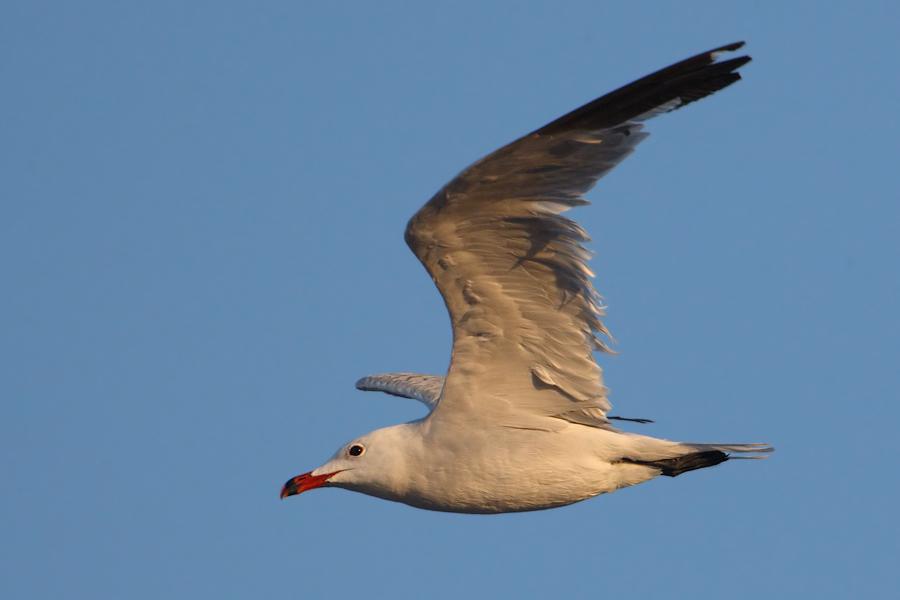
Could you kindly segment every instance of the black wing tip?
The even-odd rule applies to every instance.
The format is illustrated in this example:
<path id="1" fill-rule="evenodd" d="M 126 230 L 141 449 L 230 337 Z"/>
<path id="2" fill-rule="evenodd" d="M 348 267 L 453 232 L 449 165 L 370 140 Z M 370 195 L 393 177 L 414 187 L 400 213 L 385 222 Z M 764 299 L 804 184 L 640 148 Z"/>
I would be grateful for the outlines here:
<path id="1" fill-rule="evenodd" d="M 753 58 L 748 55 L 744 55 L 727 60 L 713 63 L 713 65 L 720 68 L 728 67 L 728 71 L 732 72 L 750 62 Z"/>
<path id="2" fill-rule="evenodd" d="M 734 42 L 709 51 L 710 54 L 719 53 L 717 52 L 736 51 L 742 47 L 747 43 L 744 41 L 737 41 L 739 42 Z"/>
<path id="3" fill-rule="evenodd" d="M 732 58 L 728 60 L 720 61 L 724 54 L 736 51 L 747 44 L 743 41 L 739 41 L 709 50 L 680 61 L 651 74 L 664 73 L 670 70 L 676 70 L 686 67 L 702 68 L 711 65 L 720 65 L 734 61 L 742 61 L 740 65 L 750 61 L 752 57 L 746 56 Z"/>
<path id="4" fill-rule="evenodd" d="M 720 61 L 722 53 L 738 50 L 745 45 L 745 41 L 738 41 L 699 54 L 663 68 L 603 96 L 563 116 L 532 133 L 540 135 L 553 135 L 576 129 L 607 129 L 626 123 L 675 99 L 681 99 L 681 103 L 674 108 L 679 108 L 710 95 L 742 79 L 736 70 L 752 60 L 750 56 L 742 56 Z"/>

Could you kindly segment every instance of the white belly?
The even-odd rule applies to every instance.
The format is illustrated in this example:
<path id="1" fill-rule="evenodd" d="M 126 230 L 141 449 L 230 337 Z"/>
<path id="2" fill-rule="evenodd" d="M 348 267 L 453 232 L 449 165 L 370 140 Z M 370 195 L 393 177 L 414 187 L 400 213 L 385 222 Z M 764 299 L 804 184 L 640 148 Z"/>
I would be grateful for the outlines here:
<path id="1" fill-rule="evenodd" d="M 561 431 L 550 432 L 496 427 L 480 430 L 467 426 L 465 438 L 447 436 L 436 430 L 424 437 L 421 455 L 415 459 L 416 466 L 404 489 L 366 490 L 371 494 L 420 508 L 447 512 L 490 513 L 539 510 L 563 506 L 651 479 L 659 473 L 657 469 L 617 462 L 622 455 L 621 443 L 628 439 L 620 434 L 572 424 Z"/>

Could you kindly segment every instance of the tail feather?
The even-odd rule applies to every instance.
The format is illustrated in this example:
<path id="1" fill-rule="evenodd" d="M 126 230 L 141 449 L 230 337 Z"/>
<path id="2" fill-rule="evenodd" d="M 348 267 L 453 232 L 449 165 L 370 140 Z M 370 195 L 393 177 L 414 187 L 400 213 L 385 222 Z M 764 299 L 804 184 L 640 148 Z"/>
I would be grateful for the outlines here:
<path id="1" fill-rule="evenodd" d="M 724 452 L 716 450 L 696 452 L 673 458 L 648 461 L 637 460 L 625 458 L 623 462 L 658 468 L 662 471 L 662 475 L 674 477 L 686 472 L 716 465 L 728 460 L 729 456 Z"/>
<path id="2" fill-rule="evenodd" d="M 706 443 L 685 443 L 681 445 L 700 451 L 705 451 L 716 450 L 728 453 L 742 453 L 761 454 L 773 452 L 774 448 L 768 444 L 728 444 Z M 743 458 L 750 458 L 748 457 L 740 457 Z"/>
<path id="3" fill-rule="evenodd" d="M 766 444 L 682 444 L 689 448 L 697 450 L 677 457 L 652 460 L 643 460 L 624 458 L 623 462 L 658 468 L 661 470 L 662 475 L 674 477 L 687 472 L 717 465 L 730 459 L 737 459 L 766 458 L 760 454 L 775 451 L 772 447 Z M 748 453 L 752 456 L 730 456 L 730 453 Z"/>

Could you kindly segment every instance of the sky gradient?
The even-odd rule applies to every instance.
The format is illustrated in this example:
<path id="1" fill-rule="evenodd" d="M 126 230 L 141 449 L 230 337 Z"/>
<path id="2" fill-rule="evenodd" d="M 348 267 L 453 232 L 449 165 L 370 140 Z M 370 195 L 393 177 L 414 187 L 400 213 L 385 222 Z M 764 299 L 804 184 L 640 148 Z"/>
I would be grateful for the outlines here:
<path id="1" fill-rule="evenodd" d="M 889 597 L 897 593 L 900 387 L 900 178 L 897 166 L 900 12 L 894 3 L 722 2 L 672 3 L 520 2 L 380 3 L 0 3 L 0 440 L 0 595 L 6 598 L 530 597 L 809 598 Z M 664 478 L 561 509 L 518 515 L 474 516 L 431 513 L 333 488 L 279 501 L 283 481 L 322 464 L 341 444 L 369 430 L 421 417 L 426 409 L 414 401 L 354 390 L 354 381 L 366 374 L 401 371 L 443 374 L 449 361 L 450 327 L 440 295 L 401 237 L 408 218 L 457 172 L 492 150 L 621 85 L 694 54 L 743 38 L 753 59 L 737 85 L 647 124 L 652 136 L 588 195 L 594 205 L 568 212 L 593 235 L 595 281 L 619 355 L 599 356 L 616 414 L 656 420 L 628 430 L 689 442 L 767 442 L 778 450 L 766 461 L 736 461 L 673 479 Z"/>

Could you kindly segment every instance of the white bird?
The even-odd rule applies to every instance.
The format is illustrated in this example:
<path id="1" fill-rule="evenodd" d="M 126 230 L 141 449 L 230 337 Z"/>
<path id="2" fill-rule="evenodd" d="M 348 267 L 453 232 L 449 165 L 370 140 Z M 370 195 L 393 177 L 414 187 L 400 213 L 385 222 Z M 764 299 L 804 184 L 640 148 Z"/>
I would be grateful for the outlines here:
<path id="1" fill-rule="evenodd" d="M 467 513 L 498 513 L 546 509 L 566 505 L 665 475 L 672 476 L 725 462 L 731 453 L 749 453 L 752 459 L 773 449 L 766 444 L 714 444 L 680 443 L 620 431 L 610 424 L 608 394 L 592 352 L 610 350 L 596 335 L 609 335 L 601 321 L 602 307 L 589 279 L 587 233 L 561 213 L 588 203 L 581 197 L 647 137 L 641 122 L 714 93 L 741 79 L 736 70 L 751 59 L 746 56 L 719 61 L 720 54 L 743 47 L 741 41 L 687 59 L 614 91 L 501 148 L 461 172 L 412 217 L 405 231 L 406 242 L 428 271 L 446 302 L 453 329 L 452 357 L 446 377 L 412 374 L 373 375 L 359 380 L 357 387 L 420 400 L 431 412 L 423 419 L 374 431 L 345 444 L 325 465 L 286 482 L 281 498 L 319 487 L 339 487 L 425 509 Z"/>

